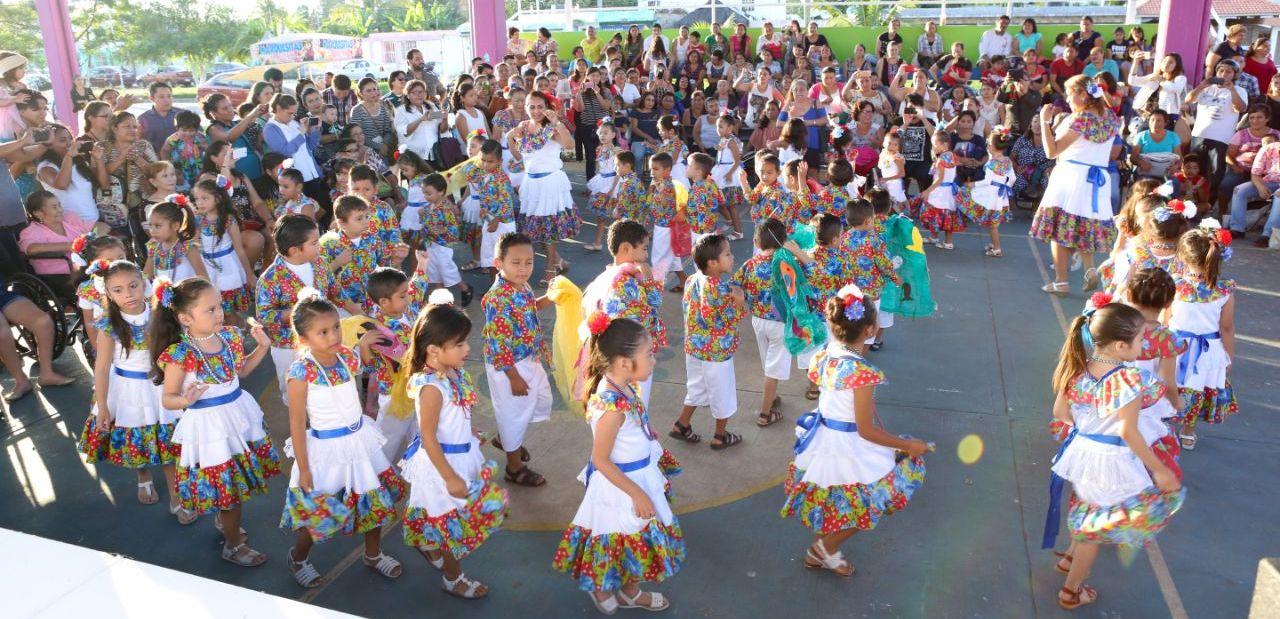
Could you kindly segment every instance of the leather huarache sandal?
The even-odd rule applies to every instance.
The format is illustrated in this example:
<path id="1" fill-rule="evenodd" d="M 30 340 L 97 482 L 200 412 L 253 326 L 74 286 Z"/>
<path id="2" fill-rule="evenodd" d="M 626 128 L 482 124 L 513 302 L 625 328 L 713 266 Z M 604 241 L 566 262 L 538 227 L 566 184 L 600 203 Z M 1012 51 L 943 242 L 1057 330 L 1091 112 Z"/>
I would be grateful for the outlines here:
<path id="1" fill-rule="evenodd" d="M 1073 610 L 1081 606 L 1093 603 L 1097 600 L 1098 596 L 1097 592 L 1090 586 L 1082 584 L 1079 589 L 1073 591 L 1064 586 L 1060 591 L 1058 597 L 1058 603 L 1064 609 L 1069 610 Z"/>

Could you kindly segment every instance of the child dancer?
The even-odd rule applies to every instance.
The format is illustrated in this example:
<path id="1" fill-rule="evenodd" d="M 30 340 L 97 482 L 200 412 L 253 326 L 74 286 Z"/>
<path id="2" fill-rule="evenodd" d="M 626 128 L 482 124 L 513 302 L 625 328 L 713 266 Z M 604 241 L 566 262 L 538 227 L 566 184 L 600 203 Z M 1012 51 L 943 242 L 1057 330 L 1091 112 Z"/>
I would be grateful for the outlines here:
<path id="1" fill-rule="evenodd" d="M 422 190 L 426 203 L 421 214 L 422 220 L 421 239 L 423 247 L 429 258 L 425 271 L 429 283 L 447 288 L 457 287 L 464 307 L 472 301 L 473 291 L 470 285 L 462 281 L 458 267 L 454 261 L 451 244 L 458 243 L 461 239 L 458 207 L 447 194 L 447 181 L 441 174 L 433 173 L 424 178 Z"/>
<path id="2" fill-rule="evenodd" d="M 1140 222 L 1140 233 L 1129 242 L 1126 248 L 1099 265 L 1098 270 L 1105 291 L 1122 298 L 1126 292 L 1126 281 L 1134 273 L 1146 268 L 1159 268 L 1174 274 L 1180 270 L 1177 261 L 1177 248 L 1179 239 L 1189 228 L 1189 219 L 1195 217 L 1197 210 L 1194 204 L 1177 200 L 1168 200 L 1158 195 L 1150 195 L 1139 199 L 1134 209 L 1135 218 Z"/>
<path id="3" fill-rule="evenodd" d="M 233 323 L 243 322 L 240 314 L 251 311 L 255 284 L 254 272 L 245 252 L 228 191 L 216 181 L 206 180 L 197 182 L 192 191 L 196 224 L 201 246 L 201 256 L 205 270 L 211 277 L 210 282 L 216 286 L 222 295 L 224 310 Z"/>
<path id="4" fill-rule="evenodd" d="M 332 275 L 331 266 L 322 260 L 315 221 L 303 215 L 287 215 L 276 222 L 274 241 L 278 254 L 275 259 L 263 272 L 256 291 L 256 317 L 263 326 L 270 340 L 270 350 L 282 401 L 288 405 L 287 373 L 295 358 L 295 345 L 291 324 L 291 313 L 301 291 L 306 287 L 323 291 L 327 298 L 340 298 L 336 282 Z"/>
<path id="5" fill-rule="evenodd" d="M 688 148 L 684 141 L 680 139 L 679 133 L 680 127 L 675 116 L 671 115 L 665 115 L 658 119 L 658 131 L 661 142 L 657 149 L 657 153 L 665 153 L 669 155 L 673 164 L 671 171 L 672 180 L 688 187 L 689 183 L 685 161 L 689 153 Z"/>
<path id="6" fill-rule="evenodd" d="M 191 211 L 188 198 L 181 194 L 175 194 L 152 208 L 148 221 L 150 238 L 146 243 L 147 257 L 143 273 L 149 279 L 163 278 L 172 281 L 181 281 L 194 275 L 208 280 L 204 262 L 201 258 L 199 245 L 193 242 L 196 234 L 194 215 Z"/>
<path id="7" fill-rule="evenodd" d="M 397 338 L 390 348 L 407 350 L 415 320 L 426 301 L 425 282 L 412 280 L 404 273 L 391 267 L 379 267 L 370 274 L 367 285 L 368 298 L 373 305 L 369 316 L 378 321 Z M 392 391 L 400 355 L 389 356 L 382 350 L 369 361 L 372 368 L 370 380 L 376 385 L 376 426 L 385 439 L 382 449 L 389 462 L 395 462 L 416 432 L 412 410 L 401 412 L 391 410 Z M 366 402 L 366 411 L 370 408 Z"/>
<path id="8" fill-rule="evenodd" d="M 871 304 L 875 306 L 879 315 L 881 293 L 888 281 L 900 286 L 902 282 L 891 262 L 886 244 L 874 230 L 876 222 L 874 207 L 869 200 L 857 200 L 848 206 L 846 218 L 850 226 L 843 240 L 850 257 L 850 270 L 847 274 L 852 276 L 852 280 Z M 879 351 L 883 346 L 883 328 L 892 326 L 892 321 L 883 324 L 877 316 L 877 327 L 873 336 L 866 342 L 870 351 Z"/>
<path id="9" fill-rule="evenodd" d="M 487 137 L 486 129 L 481 128 L 470 133 L 467 139 L 469 160 L 460 165 L 457 173 L 463 173 L 466 178 L 467 192 L 460 205 L 460 221 L 462 236 L 472 251 L 472 259 L 461 267 L 461 271 L 472 271 L 485 265 L 480 260 L 480 245 L 479 228 L 481 221 L 481 202 L 479 194 L 480 186 L 474 181 L 479 165 L 480 149 Z"/>
<path id="10" fill-rule="evenodd" d="M 727 431 L 727 423 L 737 409 L 736 381 L 733 360 L 739 342 L 738 325 L 745 307 L 744 293 L 732 285 L 733 256 L 727 237 L 712 233 L 698 240 L 694 248 L 694 259 L 699 273 L 691 276 L 686 282 L 683 300 L 686 335 L 684 347 L 688 389 L 679 419 L 675 421 L 669 436 L 691 443 L 698 443 L 702 438 L 692 431 L 692 415 L 699 406 L 709 407 L 715 422 L 715 432 L 711 447 L 717 451 L 741 443 L 741 436 Z"/>
<path id="11" fill-rule="evenodd" d="M 786 225 L 776 219 L 770 218 L 760 221 L 756 228 L 754 241 L 757 254 L 743 263 L 733 278 L 733 283 L 742 289 L 745 301 L 751 315 L 751 323 L 755 336 L 765 378 L 759 415 L 756 424 L 760 427 L 766 427 L 782 420 L 782 399 L 777 394 L 778 383 L 789 379 L 792 357 L 784 343 L 785 326 L 784 317 L 775 305 L 771 294 L 773 271 L 772 264 L 775 251 L 785 248 L 807 265 L 813 260 L 787 237 Z"/>
<path id="12" fill-rule="evenodd" d="M 403 241 L 415 248 L 420 247 L 424 222 L 427 216 L 425 211 L 429 205 L 424 190 L 426 179 L 431 172 L 428 164 L 412 151 L 404 151 L 397 160 L 397 166 L 406 196 L 406 205 L 400 215 L 400 226 Z"/>
<path id="13" fill-rule="evenodd" d="M 369 206 L 369 233 L 378 239 L 383 246 L 382 253 L 377 262 L 378 266 L 397 266 L 404 260 L 408 250 L 403 244 L 399 221 L 390 204 L 378 196 L 378 185 L 382 178 L 372 167 L 361 164 L 352 168 L 349 177 L 350 193 L 363 199 Z"/>
<path id="14" fill-rule="evenodd" d="M 897 127 L 893 127 L 887 132 L 883 140 L 883 149 L 879 156 L 877 164 L 882 186 L 888 191 L 896 210 L 901 209 L 907 201 L 904 184 L 905 172 L 905 160 L 901 152 L 901 136 Z"/>
<path id="15" fill-rule="evenodd" d="M 609 217 L 609 204 L 614 193 L 617 173 L 615 167 L 616 155 L 624 151 L 618 147 L 616 131 L 611 117 L 600 119 L 597 129 L 597 134 L 600 144 L 597 148 L 596 174 L 588 180 L 587 187 L 590 194 L 587 211 L 595 215 L 597 232 L 594 243 L 585 245 L 584 249 L 588 251 L 600 251 L 606 222 Z"/>
<path id="16" fill-rule="evenodd" d="M 470 171 L 475 180 L 471 182 L 476 188 L 473 195 L 480 203 L 480 268 L 487 270 L 493 269 L 496 246 L 507 233 L 516 232 L 515 215 L 518 205 L 515 188 L 502 168 L 502 146 L 497 140 L 485 140 L 480 147 L 480 164 Z"/>
<path id="17" fill-rule="evenodd" d="M 679 464 L 660 446 L 649 422 L 648 412 L 634 385 L 650 379 L 655 363 L 647 330 L 638 322 L 597 313 L 589 319 L 590 329 L 586 414 L 594 436 L 589 462 L 579 478 L 587 487 L 583 500 L 554 555 L 553 567 L 572 576 L 602 614 L 613 614 L 619 608 L 641 608 L 655 612 L 669 608 L 669 602 L 661 593 L 640 591 L 640 582 L 661 582 L 678 572 L 685 557 L 684 535 L 668 501 L 669 478 L 679 473 Z"/>
<path id="18" fill-rule="evenodd" d="M 608 204 L 609 216 L 615 220 L 628 219 L 645 224 L 649 223 L 650 217 L 646 209 L 645 188 L 635 167 L 636 161 L 633 153 L 626 150 L 615 155 L 615 167 L 617 174 L 614 190 Z M 601 227 L 597 226 L 597 242 L 601 233 Z"/>
<path id="19" fill-rule="evenodd" d="M 607 243 L 614 262 L 583 289 L 583 313 L 588 316 L 600 310 L 612 318 L 629 318 L 645 326 L 654 345 L 654 352 L 667 344 L 666 326 L 660 317 L 662 284 L 654 278 L 647 264 L 650 235 L 642 224 L 623 218 L 610 226 Z M 640 382 L 639 394 L 647 404 L 651 393 L 652 379 Z M 585 323 L 578 330 L 584 341 L 591 336 Z"/>
<path id="20" fill-rule="evenodd" d="M 483 330 L 485 369 L 499 434 L 491 443 L 506 454 L 505 480 L 520 485 L 534 488 L 545 484 L 545 477 L 526 466 L 531 455 L 523 443 L 529 424 L 549 420 L 552 403 L 552 392 L 545 365 L 549 360 L 549 351 L 544 347 L 537 311 L 552 304 L 546 296 L 536 297 L 528 283 L 534 267 L 534 246 L 529 238 L 517 232 L 506 235 L 499 243 L 495 264 L 499 272 L 492 288 L 483 296 L 481 306 L 485 319 Z"/>
<path id="21" fill-rule="evenodd" d="M 150 313 L 146 297 L 147 285 L 140 270 L 131 262 L 122 260 L 111 263 L 97 261 L 85 271 L 105 294 L 107 301 L 106 315 L 98 320 L 95 369 L 93 413 L 87 418 L 78 447 L 90 463 L 106 462 L 137 471 L 138 501 L 144 505 L 156 504 L 159 499 L 149 467 L 161 467 L 170 495 L 169 511 L 184 525 L 194 522 L 197 513 L 182 506 L 175 487 L 176 475 L 174 466 L 179 450 L 173 442 L 174 427 L 179 415 L 177 411 L 165 410 L 160 403 L 160 389 L 149 381 L 150 360 L 146 336 Z"/>
<path id="22" fill-rule="evenodd" d="M 340 535 L 364 534 L 364 565 L 393 580 L 403 572 L 399 562 L 381 551 L 382 527 L 395 521 L 395 504 L 407 489 L 379 447 L 384 440 L 372 422 L 363 415 L 359 397 L 359 378 L 363 359 L 371 359 L 373 342 L 381 335 L 371 329 L 359 341 L 359 354 L 343 346 L 337 306 L 320 297 L 319 290 L 305 289 L 291 313 L 291 322 L 302 352 L 288 370 L 290 436 L 283 451 L 294 460 L 280 528 L 298 533 L 289 554 L 288 568 L 297 583 L 307 589 L 321 585 L 320 573 L 308 559 L 312 546 Z"/>
<path id="23" fill-rule="evenodd" d="M 292 167 L 279 172 L 279 199 L 274 213 L 276 218 L 279 219 L 288 214 L 302 214 L 317 222 L 321 214 L 320 207 L 313 199 L 303 193 L 303 174 Z"/>
<path id="24" fill-rule="evenodd" d="M 1143 405 L 1164 397 L 1159 380 L 1137 368 L 1125 366 L 1139 358 L 1146 321 L 1138 309 L 1111 302 L 1076 318 L 1060 355 L 1053 382 L 1056 395 L 1054 418 L 1075 426 L 1054 460 L 1043 548 L 1053 548 L 1059 523 L 1059 500 L 1064 479 L 1072 483 L 1073 493 L 1067 518 L 1073 543 L 1055 568 L 1067 572 L 1065 583 L 1057 595 L 1059 605 L 1068 610 L 1097 601 L 1097 591 L 1084 584 L 1101 544 L 1118 544 L 1139 547 L 1150 541 L 1180 507 L 1186 494 L 1175 475 L 1151 450 L 1139 429 L 1139 412 Z M 1084 339 L 1086 328 L 1093 347 L 1092 355 L 1087 351 Z"/>
<path id="25" fill-rule="evenodd" d="M 807 148 L 809 130 L 803 118 L 791 118 L 784 123 L 780 135 L 780 140 L 785 145 L 778 153 L 778 159 L 781 165 L 785 165 L 793 161 L 801 161 L 805 159 Z"/>
<path id="26" fill-rule="evenodd" d="M 1148 204 L 1152 209 L 1160 204 L 1148 203 L 1143 203 L 1142 198 L 1157 192 L 1161 185 L 1161 180 L 1149 177 L 1142 177 L 1135 181 L 1130 189 L 1130 193 L 1119 213 L 1114 219 L 1116 230 L 1116 240 L 1111 251 L 1113 257 L 1124 251 L 1141 233 L 1142 218 L 1150 213 L 1138 211 L 1138 203 Z"/>
<path id="27" fill-rule="evenodd" d="M 247 546 L 245 533 L 241 527 L 241 504 L 255 494 L 267 493 L 266 480 L 280 473 L 279 458 L 267 432 L 259 403 L 242 391 L 238 377 L 250 374 L 266 355 L 270 341 L 260 326 L 255 325 L 250 332 L 257 346 L 253 353 L 245 357 L 243 337 L 239 328 L 223 326 L 223 303 L 218 289 L 206 280 L 191 278 L 176 284 L 162 281 L 155 285 L 156 304 L 150 327 L 150 349 L 155 383 L 163 385 L 162 408 L 185 411 L 174 430 L 173 442 L 180 447 L 176 479 L 177 491 L 183 507 L 201 514 L 216 512 L 215 525 L 224 538 L 221 559 L 245 567 L 260 566 L 267 556 Z"/>
<path id="28" fill-rule="evenodd" d="M 812 300 L 819 309 L 825 307 L 826 300 L 834 297 L 839 290 L 852 281 L 852 266 L 853 258 L 844 240 L 842 218 L 831 214 L 822 213 L 814 216 L 812 223 L 816 233 L 816 245 L 812 253 L 814 265 L 807 278 L 814 293 Z M 815 348 L 797 355 L 799 369 L 807 371 L 811 364 L 811 360 L 819 349 Z M 817 400 L 820 392 L 816 382 L 811 380 L 803 396 L 808 400 Z"/>
<path id="29" fill-rule="evenodd" d="M 210 144 L 208 137 L 201 130 L 201 117 L 190 110 L 182 110 L 177 113 L 175 120 L 175 133 L 167 137 L 159 154 L 159 159 L 170 161 L 176 169 L 181 171 L 177 185 L 178 191 L 187 191 L 194 185 L 201 170 L 201 163 Z"/>
<path id="30" fill-rule="evenodd" d="M 957 210 L 956 198 L 961 186 L 955 182 L 957 161 L 951 151 L 948 133 L 941 131 L 935 131 L 932 138 L 932 151 L 935 155 L 933 183 L 921 193 L 920 199 L 924 200 L 924 210 L 920 220 L 930 233 L 930 238 L 924 241 L 933 243 L 938 248 L 948 250 L 954 249 L 952 233 L 965 230 L 965 226 Z"/>
<path id="31" fill-rule="evenodd" d="M 1178 440 L 1167 424 L 1177 417 L 1184 405 L 1177 386 L 1176 369 L 1178 356 L 1186 350 L 1178 344 L 1175 333 L 1160 322 L 1160 317 L 1172 304 L 1176 294 L 1176 285 L 1172 276 L 1165 270 L 1158 268 L 1145 268 L 1131 276 L 1126 285 L 1127 304 L 1139 310 L 1145 319 L 1141 350 L 1135 366 L 1157 377 L 1164 385 L 1166 397 L 1140 411 L 1139 429 L 1157 457 L 1181 479 L 1181 470 L 1177 462 L 1180 452 Z"/>
<path id="32" fill-rule="evenodd" d="M 781 164 L 778 157 L 770 153 L 763 153 L 756 156 L 756 169 L 759 181 L 755 188 L 745 194 L 744 199 L 749 208 L 750 220 L 757 225 L 768 219 L 774 219 L 785 222 L 792 222 L 798 214 L 794 195 L 783 187 L 779 179 L 781 174 Z M 738 170 L 739 181 L 744 188 L 749 185 L 746 170 Z"/>
<path id="33" fill-rule="evenodd" d="M 833 339 L 812 359 L 808 375 L 820 388 L 818 409 L 797 420 L 796 458 L 792 461 L 784 487 L 787 497 L 781 512 L 782 517 L 797 516 L 817 537 L 806 550 L 804 560 L 805 568 L 829 570 L 848 578 L 856 571 L 838 548 L 857 532 L 875 529 L 881 518 L 902 509 L 924 482 L 925 470 L 922 455 L 931 448 L 924 440 L 896 437 L 882 428 L 875 416 L 874 387 L 884 382 L 884 374 L 856 352 L 876 328 L 876 309 L 855 285 L 849 284 L 825 303 L 824 310 Z"/>
<path id="34" fill-rule="evenodd" d="M 692 233 L 692 241 L 695 247 L 702 238 L 716 232 L 718 225 L 718 217 L 728 209 L 732 212 L 733 221 L 737 224 L 736 209 L 727 206 L 726 199 L 717 183 L 712 180 L 713 167 L 715 160 L 705 153 L 692 153 L 688 160 L 688 173 L 690 181 L 690 190 L 685 210 Z"/>
<path id="35" fill-rule="evenodd" d="M 672 242 L 672 227 L 676 222 L 687 223 L 683 209 L 679 208 L 674 182 L 672 178 L 673 160 L 667 153 L 658 153 L 649 158 L 649 167 L 652 180 L 647 193 L 648 212 L 653 219 L 652 258 L 652 277 L 659 287 L 663 286 L 667 275 L 674 272 L 680 282 L 670 291 L 682 292 L 684 283 L 687 278 L 684 268 L 684 260 L 675 254 Z"/>
<path id="36" fill-rule="evenodd" d="M 1177 292 L 1170 310 L 1168 325 L 1175 333 L 1180 345 L 1188 346 L 1178 359 L 1178 384 L 1184 405 L 1180 415 L 1182 424 L 1180 436 L 1183 449 L 1194 449 L 1197 440 L 1195 428 L 1199 421 L 1212 424 L 1220 423 L 1238 411 L 1236 398 L 1227 375 L 1234 358 L 1235 346 L 1234 303 L 1235 281 L 1230 279 L 1220 279 L 1221 264 L 1231 257 L 1230 232 L 1208 217 L 1196 228 L 1184 234 L 1178 244 L 1178 258 L 1183 268 L 1176 278 Z"/>
<path id="37" fill-rule="evenodd" d="M 349 315 L 364 315 L 371 306 L 366 290 L 368 277 L 378 265 L 387 262 L 400 262 L 407 256 L 408 248 L 401 243 L 390 247 L 371 230 L 371 206 L 359 195 L 345 195 L 338 199 L 334 206 L 336 230 L 325 233 L 319 240 L 322 259 L 332 271 L 339 295 L 332 300 Z"/>
<path id="38" fill-rule="evenodd" d="M 105 260 L 109 263 L 126 259 L 126 248 L 119 238 L 111 236 L 97 236 L 91 232 L 76 238 L 72 243 L 71 263 L 76 266 L 85 268 L 92 263 Z M 94 347 L 98 339 L 95 325 L 105 313 L 107 300 L 105 294 L 95 286 L 92 279 L 86 279 L 76 287 L 77 307 L 81 310 L 83 324 L 89 346 L 85 353 L 91 364 L 95 364 Z M 56 380 L 49 384 L 59 384 Z"/>
<path id="39" fill-rule="evenodd" d="M 989 257 L 1003 257 L 1000 243 L 999 224 L 1011 218 L 1009 207 L 1013 195 L 1012 188 L 1017 179 L 1011 161 L 1006 155 L 1014 140 L 1007 127 L 995 127 L 987 138 L 988 161 L 984 166 L 984 177 L 969 187 L 962 189 L 956 200 L 977 226 L 988 228 L 991 242 L 984 247 L 984 254 Z"/>
<path id="40" fill-rule="evenodd" d="M 816 198 L 816 210 L 820 213 L 830 214 L 843 219 L 848 204 L 857 198 L 861 184 L 855 181 L 861 181 L 861 177 L 855 177 L 853 165 L 847 160 L 842 158 L 837 158 L 829 163 L 827 167 L 827 176 L 829 183 Z"/>
<path id="41" fill-rule="evenodd" d="M 464 575 L 459 562 L 486 541 L 501 525 L 507 512 L 507 493 L 492 481 L 498 465 L 484 459 L 471 425 L 471 410 L 477 400 L 475 388 L 463 365 L 469 351 L 470 320 L 462 310 L 452 305 L 430 306 L 415 324 L 408 358 L 412 374 L 407 388 L 416 405 L 419 435 L 411 442 L 398 466 L 411 486 L 404 519 L 404 544 L 418 550 L 431 564 L 443 572 L 442 590 L 451 595 L 467 599 L 483 598 L 489 591 L 487 586 Z"/>
<path id="42" fill-rule="evenodd" d="M 743 204 L 743 189 L 737 173 L 742 168 L 741 143 L 736 136 L 737 118 L 730 114 L 724 114 L 717 119 L 716 127 L 720 140 L 716 149 L 716 157 L 713 161 L 715 167 L 709 167 L 703 176 L 696 178 L 691 169 L 689 175 L 691 185 L 709 175 L 724 197 L 723 203 L 720 207 L 721 211 L 732 222 L 732 231 L 725 237 L 731 241 L 743 238 L 738 212 L 739 207 Z M 690 157 L 690 169 L 696 160 L 696 154 Z"/>

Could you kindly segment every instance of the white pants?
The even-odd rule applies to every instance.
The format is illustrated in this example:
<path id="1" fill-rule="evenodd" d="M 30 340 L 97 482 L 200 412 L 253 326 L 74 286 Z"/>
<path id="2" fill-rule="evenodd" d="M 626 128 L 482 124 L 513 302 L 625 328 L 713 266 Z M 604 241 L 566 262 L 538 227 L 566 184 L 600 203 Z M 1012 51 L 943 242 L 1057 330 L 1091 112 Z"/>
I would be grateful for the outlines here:
<path id="1" fill-rule="evenodd" d="M 807 370 L 809 369 L 812 359 L 820 349 L 826 346 L 815 346 L 795 356 L 797 360 L 797 367 L 802 370 L 806 370 L 805 374 L 807 379 Z M 834 341 L 834 336 L 828 323 L 825 327 L 828 342 Z"/>
<path id="2" fill-rule="evenodd" d="M 382 434 L 386 440 L 381 448 L 390 463 L 399 462 L 410 440 L 418 434 L 417 419 L 416 414 L 411 414 L 402 420 L 390 414 L 387 410 L 391 399 L 389 395 L 378 395 L 379 413 L 374 425 Z"/>
<path id="3" fill-rule="evenodd" d="M 892 314 L 880 310 L 880 300 L 875 298 L 875 306 L 877 310 L 877 326 L 883 329 L 892 327 L 894 324 L 894 318 Z M 868 345 L 873 344 L 876 340 L 876 336 L 873 335 L 863 342 Z"/>
<path id="4" fill-rule="evenodd" d="M 451 287 L 461 282 L 460 272 L 453 259 L 453 248 L 432 243 L 427 245 L 427 253 L 429 257 L 426 273 L 428 283 L 437 284 L 442 284 L 446 287 Z"/>
<path id="5" fill-rule="evenodd" d="M 500 222 L 494 232 L 489 232 L 487 223 L 481 223 L 481 242 L 480 267 L 492 267 L 496 258 L 497 248 L 499 242 L 505 234 L 516 231 L 516 225 L 512 222 Z"/>
<path id="6" fill-rule="evenodd" d="M 736 379 L 732 357 L 724 361 L 704 361 L 687 354 L 685 358 L 687 377 L 687 391 L 684 406 L 708 406 L 714 419 L 726 419 L 734 415 L 738 406 L 736 391 Z"/>
<path id="7" fill-rule="evenodd" d="M 675 255 L 671 246 L 671 231 L 669 227 L 654 225 L 651 246 L 651 261 L 653 278 L 661 285 L 665 284 L 666 276 L 670 273 L 684 271 L 683 259 Z"/>
<path id="8" fill-rule="evenodd" d="M 751 322 L 755 335 L 765 377 L 785 381 L 789 379 L 791 366 L 791 356 L 784 343 L 783 338 L 785 325 L 781 322 L 752 316 Z"/>
<path id="9" fill-rule="evenodd" d="M 524 437 L 530 423 L 545 421 L 549 418 L 552 405 L 551 387 L 545 368 L 535 355 L 515 363 L 515 369 L 525 381 L 528 391 L 526 396 L 516 396 L 512 394 L 511 383 L 505 372 L 498 371 L 490 364 L 485 364 L 485 369 L 498 432 L 504 449 L 509 452 L 519 450 L 524 441 Z"/>
<path id="10" fill-rule="evenodd" d="M 280 348 L 272 346 L 270 349 L 270 353 L 274 367 L 281 399 L 286 406 L 288 405 L 287 382 L 287 376 L 289 369 L 296 357 L 296 353 L 295 349 Z"/>

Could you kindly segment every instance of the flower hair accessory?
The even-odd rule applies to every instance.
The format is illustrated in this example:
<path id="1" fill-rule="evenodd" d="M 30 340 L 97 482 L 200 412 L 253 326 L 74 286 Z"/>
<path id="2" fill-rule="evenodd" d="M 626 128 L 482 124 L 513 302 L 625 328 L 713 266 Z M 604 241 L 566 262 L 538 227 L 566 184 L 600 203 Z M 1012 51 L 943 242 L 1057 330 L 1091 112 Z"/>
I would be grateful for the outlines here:
<path id="1" fill-rule="evenodd" d="M 468 141 L 469 141 L 478 137 L 484 139 L 488 139 L 488 132 L 483 128 L 477 128 L 469 133 L 467 137 Z"/>
<path id="2" fill-rule="evenodd" d="M 455 305 L 455 299 L 452 292 L 448 289 L 442 287 L 432 291 L 428 296 L 427 303 L 432 306 L 439 305 Z"/>
<path id="3" fill-rule="evenodd" d="M 176 193 L 166 196 L 165 200 L 181 207 L 185 207 L 189 206 L 189 199 L 185 194 L 179 193 Z"/>
<path id="4" fill-rule="evenodd" d="M 1085 90 L 1088 95 L 1093 98 L 1099 98 L 1103 95 L 1102 87 L 1096 79 L 1090 78 L 1085 82 Z"/>
<path id="5" fill-rule="evenodd" d="M 997 126 L 992 130 L 992 134 L 1006 140 L 1011 137 L 1011 131 L 1009 127 L 1005 126 Z"/>
<path id="6" fill-rule="evenodd" d="M 854 321 L 862 319 L 865 314 L 866 307 L 864 295 L 856 285 L 850 284 L 841 289 L 837 294 L 837 297 L 843 306 L 843 315 L 847 320 Z"/>
<path id="7" fill-rule="evenodd" d="M 324 298 L 321 292 L 316 288 L 308 286 L 305 286 L 298 291 L 297 296 L 298 301 L 303 301 Z"/>
<path id="8" fill-rule="evenodd" d="M 588 319 L 587 325 L 590 333 L 594 336 L 599 336 L 607 329 L 611 322 L 610 318 L 606 313 L 596 310 Z"/>
<path id="9" fill-rule="evenodd" d="M 172 308 L 174 299 L 173 282 L 165 278 L 161 278 L 156 280 L 153 288 L 156 304 L 161 307 L 168 308 Z"/>
<path id="10" fill-rule="evenodd" d="M 228 193 L 229 197 L 233 192 L 231 179 L 220 174 L 216 178 L 215 183 L 221 188 Z"/>
<path id="11" fill-rule="evenodd" d="M 70 257 L 72 264 L 80 268 L 88 267 L 88 262 L 83 255 L 88 243 L 97 238 L 97 234 L 91 231 L 79 236 L 73 241 L 71 246 L 72 250 Z"/>
<path id="12" fill-rule="evenodd" d="M 1106 292 L 1100 291 L 1094 293 L 1090 298 L 1083 315 L 1088 316 L 1092 316 L 1097 310 L 1110 304 L 1114 301 L 1113 295 Z"/>
<path id="13" fill-rule="evenodd" d="M 1218 230 L 1222 229 L 1222 224 L 1215 218 L 1211 217 L 1207 217 L 1202 219 L 1198 227 L 1203 229 L 1214 230 Z"/>
<path id="14" fill-rule="evenodd" d="M 104 259 L 99 259 L 92 262 L 85 270 L 85 274 L 91 276 L 95 276 L 106 271 L 110 266 L 110 262 Z"/>

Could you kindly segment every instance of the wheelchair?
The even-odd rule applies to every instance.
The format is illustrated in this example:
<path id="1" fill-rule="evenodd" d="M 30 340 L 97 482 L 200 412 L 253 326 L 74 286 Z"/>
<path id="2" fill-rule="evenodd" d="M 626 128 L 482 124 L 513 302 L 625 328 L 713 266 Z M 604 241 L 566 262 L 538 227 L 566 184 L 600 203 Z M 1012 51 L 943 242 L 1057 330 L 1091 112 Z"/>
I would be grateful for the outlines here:
<path id="1" fill-rule="evenodd" d="M 53 346 L 53 358 L 57 359 L 79 339 L 83 347 L 87 352 L 87 333 L 84 328 L 82 315 L 73 293 L 70 299 L 60 297 L 50 285 L 34 273 L 27 259 L 65 259 L 65 254 L 34 254 L 30 256 L 3 256 L 7 260 L 17 260 L 23 269 L 7 276 L 5 289 L 28 299 L 51 318 L 53 326 L 54 339 Z M 11 328 L 14 336 L 16 348 L 20 355 L 35 360 L 37 347 L 35 334 L 25 327 L 13 324 Z"/>

